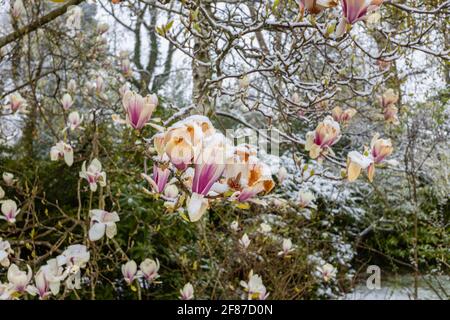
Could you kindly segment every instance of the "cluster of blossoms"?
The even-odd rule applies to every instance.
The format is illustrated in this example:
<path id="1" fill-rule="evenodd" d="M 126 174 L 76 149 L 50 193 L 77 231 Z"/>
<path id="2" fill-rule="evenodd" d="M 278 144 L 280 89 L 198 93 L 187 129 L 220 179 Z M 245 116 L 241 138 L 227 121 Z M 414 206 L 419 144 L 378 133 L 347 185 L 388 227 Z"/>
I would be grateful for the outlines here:
<path id="1" fill-rule="evenodd" d="M 200 115 L 194 115 L 178 122 L 153 137 L 155 149 L 157 153 L 152 177 L 144 175 L 152 189 L 151 193 L 162 193 L 166 196 L 175 197 L 179 190 L 171 187 L 176 181 L 180 182 L 183 190 L 188 190 L 189 196 L 186 206 L 190 221 L 194 222 L 199 220 L 207 210 L 213 198 L 226 198 L 233 201 L 242 202 L 250 200 L 258 194 L 270 192 L 275 185 L 270 168 L 257 157 L 257 151 L 255 147 L 245 144 L 234 146 L 231 141 L 215 129 L 208 118 Z M 171 173 L 176 171 L 177 179 L 169 179 Z"/>
<path id="2" fill-rule="evenodd" d="M 380 104 L 382 108 L 385 121 L 388 123 L 392 123 L 393 125 L 397 125 L 399 124 L 398 113 L 398 109 L 396 106 L 399 100 L 399 95 L 392 89 L 388 89 L 380 98 Z"/>
<path id="3" fill-rule="evenodd" d="M 65 285 L 68 290 L 81 289 L 81 269 L 85 267 L 90 258 L 90 255 L 85 246 L 77 244 L 69 246 L 62 254 L 55 258 L 48 260 L 45 265 L 41 266 L 34 276 L 33 282 L 33 273 L 29 265 L 27 265 L 27 271 L 23 271 L 15 264 L 9 264 L 8 256 L 13 253 L 7 241 L 0 241 L 0 261 L 2 266 L 8 267 L 7 276 L 8 283 L 0 283 L 0 300 L 5 300 L 16 299 L 28 293 L 33 296 L 37 296 L 41 299 L 45 299 L 52 295 L 56 296 L 60 291 L 61 282 L 64 281 Z"/>
<path id="4" fill-rule="evenodd" d="M 135 261 L 133 260 L 128 261 L 126 264 L 122 265 L 121 270 L 125 281 L 128 285 L 132 285 L 134 281 L 140 278 L 150 283 L 160 277 L 158 273 L 160 266 L 158 259 L 155 260 L 147 258 L 139 264 L 139 271 Z"/>

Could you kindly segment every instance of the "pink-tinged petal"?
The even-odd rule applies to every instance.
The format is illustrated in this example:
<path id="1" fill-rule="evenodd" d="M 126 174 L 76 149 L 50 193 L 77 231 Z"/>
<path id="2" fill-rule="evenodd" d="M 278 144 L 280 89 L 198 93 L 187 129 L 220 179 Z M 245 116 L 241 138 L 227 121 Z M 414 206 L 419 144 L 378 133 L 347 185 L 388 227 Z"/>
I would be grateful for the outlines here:
<path id="1" fill-rule="evenodd" d="M 203 195 L 207 195 L 210 190 L 212 186 L 222 175 L 225 169 L 225 164 L 214 164 L 207 163 L 203 164 L 195 164 L 195 171 L 193 181 L 192 191 Z"/>

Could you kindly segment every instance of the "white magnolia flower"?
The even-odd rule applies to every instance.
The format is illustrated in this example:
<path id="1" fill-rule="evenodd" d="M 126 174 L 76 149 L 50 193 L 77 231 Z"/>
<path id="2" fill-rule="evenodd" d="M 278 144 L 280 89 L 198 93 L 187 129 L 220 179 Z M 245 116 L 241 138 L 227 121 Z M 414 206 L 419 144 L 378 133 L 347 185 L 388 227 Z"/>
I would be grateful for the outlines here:
<path id="1" fill-rule="evenodd" d="M 0 216 L 0 220 L 1 219 L 5 220 L 10 223 L 15 223 L 16 221 L 16 216 L 20 213 L 20 209 L 17 208 L 17 204 L 12 200 L 2 200 L 4 201 L 0 201 L 2 203 L 1 207 L 1 211 L 3 215 L 4 216 Z"/>
<path id="2" fill-rule="evenodd" d="M 62 98 L 61 103 L 63 107 L 64 110 L 67 110 L 71 108 L 73 104 L 74 103 L 72 98 L 70 94 L 66 93 L 65 93 Z"/>
<path id="3" fill-rule="evenodd" d="M 294 250 L 293 247 L 291 239 L 283 239 L 282 247 L 282 251 L 278 252 L 279 257 L 280 256 L 284 256 L 288 254 Z"/>
<path id="4" fill-rule="evenodd" d="M 181 300 L 190 300 L 194 299 L 194 289 L 191 283 L 187 283 L 183 288 L 180 292 L 181 296 L 180 297 Z"/>
<path id="5" fill-rule="evenodd" d="M 12 288 L 15 292 L 24 293 L 28 288 L 29 290 L 29 282 L 31 281 L 32 275 L 32 271 L 29 265 L 27 265 L 27 272 L 23 271 L 20 270 L 16 264 L 11 264 L 8 270 L 7 274 L 7 278 L 10 284 L 12 284 Z"/>
<path id="6" fill-rule="evenodd" d="M 235 232 L 237 232 L 239 229 L 239 225 L 238 221 L 234 220 L 230 225 L 231 230 Z"/>
<path id="7" fill-rule="evenodd" d="M 91 222 L 91 226 L 89 232 L 89 239 L 92 241 L 96 241 L 101 239 L 105 234 L 111 240 L 117 233 L 117 229 L 116 222 L 120 221 L 118 214 L 115 212 L 109 212 L 102 210 L 96 209 L 90 211 Z"/>
<path id="8" fill-rule="evenodd" d="M 61 141 L 56 144 L 56 145 L 52 147 L 50 151 L 50 155 L 51 161 L 57 161 L 63 157 L 65 162 L 69 167 L 73 165 L 74 157 L 73 148 L 68 144 L 62 141 Z"/>
<path id="9" fill-rule="evenodd" d="M 56 258 L 58 266 L 66 265 L 66 272 L 68 273 L 68 277 L 66 280 L 66 285 L 68 289 L 81 289 L 81 269 L 85 267 L 90 258 L 90 254 L 87 250 L 86 246 L 78 244 L 68 246 L 66 249 L 61 255 Z"/>
<path id="10" fill-rule="evenodd" d="M 22 0 L 15 0 L 11 12 L 12 17 L 16 19 L 17 19 L 27 12 L 26 11 Z"/>
<path id="11" fill-rule="evenodd" d="M 0 186 L 0 199 L 4 198 L 5 197 L 5 193 L 4 189 Z"/>
<path id="12" fill-rule="evenodd" d="M 245 249 L 247 249 L 250 244 L 251 241 L 246 233 L 245 233 L 239 241 L 239 244 Z"/>
<path id="13" fill-rule="evenodd" d="M 83 127 L 81 127 L 81 123 L 83 122 L 84 117 L 80 115 L 77 111 L 76 111 L 69 113 L 67 124 L 67 128 L 73 131 L 77 129 L 83 129 Z"/>
<path id="14" fill-rule="evenodd" d="M 260 276 L 256 274 L 253 274 L 253 270 L 251 270 L 249 274 L 249 278 L 248 282 L 242 281 L 240 282 L 241 286 L 243 286 L 248 293 L 248 300 L 252 300 L 256 299 L 260 300 L 264 300 L 269 296 L 269 292 L 268 294 L 266 288 L 264 285 Z"/>
<path id="15" fill-rule="evenodd" d="M 130 284 L 136 279 L 137 273 L 137 265 L 135 261 L 133 260 L 131 260 L 126 263 L 127 264 L 122 265 L 121 270 L 125 280 L 128 285 L 132 285 Z"/>
<path id="16" fill-rule="evenodd" d="M 9 255 L 13 253 L 13 251 L 11 248 L 10 243 L 6 240 L 2 240 L 1 236 L 0 239 L 0 265 L 6 268 L 9 267 L 10 264 Z"/>
<path id="17" fill-rule="evenodd" d="M 57 295 L 60 290 L 60 284 L 66 277 L 68 272 L 64 271 L 63 267 L 59 265 L 57 259 L 50 259 L 46 265 L 41 266 L 39 270 L 36 274 L 34 278 L 35 282 L 35 286 L 33 286 L 27 291 L 33 295 L 37 294 L 40 299 L 44 299 L 51 295 Z"/>
<path id="18" fill-rule="evenodd" d="M 97 190 L 97 184 L 98 184 L 103 187 L 106 186 L 106 173 L 102 170 L 102 166 L 99 160 L 94 158 L 86 170 L 86 162 L 84 162 L 82 166 L 82 170 L 79 174 L 80 177 L 86 179 L 89 183 L 90 188 L 93 193 Z"/>
<path id="19" fill-rule="evenodd" d="M 138 276 L 143 278 L 149 282 L 150 282 L 160 277 L 158 273 L 160 266 L 158 259 L 154 260 L 148 258 L 141 262 L 140 267 L 140 271 L 138 272 Z"/>
<path id="20" fill-rule="evenodd" d="M 13 184 L 15 180 L 14 181 L 14 176 L 13 174 L 8 172 L 4 172 L 2 176 L 3 180 L 7 186 L 9 186 L 13 185 Z"/>
<path id="21" fill-rule="evenodd" d="M 315 197 L 313 193 L 309 191 L 301 190 L 300 190 L 298 194 L 298 202 L 301 207 L 304 208 L 310 205 L 315 199 Z"/>
<path id="22" fill-rule="evenodd" d="M 166 186 L 164 190 L 164 196 L 170 199 L 174 199 L 178 196 L 179 192 L 178 187 L 174 184 L 170 184 Z"/>
<path id="23" fill-rule="evenodd" d="M 317 269 L 319 271 L 323 278 L 325 282 L 327 282 L 335 278 L 337 273 L 337 269 L 332 265 L 328 263 L 327 263 L 322 266 L 323 267 L 318 266 Z"/>

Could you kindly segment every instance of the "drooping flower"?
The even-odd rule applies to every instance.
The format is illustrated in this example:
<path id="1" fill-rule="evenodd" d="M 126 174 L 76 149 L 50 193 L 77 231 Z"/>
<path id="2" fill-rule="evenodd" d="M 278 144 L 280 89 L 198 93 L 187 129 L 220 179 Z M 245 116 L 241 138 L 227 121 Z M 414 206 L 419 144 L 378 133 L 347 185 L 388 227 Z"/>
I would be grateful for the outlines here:
<path id="1" fill-rule="evenodd" d="M 10 264 L 9 255 L 13 254 L 13 250 L 11 248 L 10 243 L 6 240 L 2 240 L 1 236 L 0 239 L 0 265 L 6 268 L 9 267 Z"/>
<path id="2" fill-rule="evenodd" d="M 97 184 L 98 184 L 102 187 L 106 186 L 106 173 L 102 170 L 102 166 L 99 160 L 97 159 L 93 159 L 90 164 L 86 170 L 86 161 L 84 162 L 83 163 L 81 172 L 79 174 L 80 177 L 85 179 L 88 181 L 90 188 L 92 192 L 96 192 L 97 188 Z"/>
<path id="3" fill-rule="evenodd" d="M 61 141 L 56 144 L 56 145 L 52 147 L 50 151 L 50 155 L 51 161 L 57 161 L 62 158 L 64 158 L 64 160 L 69 167 L 72 166 L 74 160 L 74 156 L 73 149 L 70 145 L 62 141 Z"/>
<path id="4" fill-rule="evenodd" d="M 307 13 L 313 14 L 317 14 L 324 10 L 324 9 L 331 8 L 337 6 L 338 2 L 338 0 L 299 0 L 299 5 L 301 17 L 302 15 L 303 17 L 305 10 L 309 12 Z"/>
<path id="5" fill-rule="evenodd" d="M 153 192 L 158 193 L 162 193 L 164 190 L 168 181 L 169 175 L 170 177 L 170 171 L 167 164 L 157 164 L 155 163 L 153 167 L 153 176 L 151 177 L 147 175 L 142 173 L 141 175 L 150 185 Z"/>
<path id="6" fill-rule="evenodd" d="M 7 186 L 11 186 L 13 185 L 15 180 L 14 179 L 14 175 L 11 173 L 7 172 L 3 172 L 2 177 L 4 182 Z"/>
<path id="7" fill-rule="evenodd" d="M 105 234 L 111 240 L 117 233 L 117 229 L 116 222 L 120 221 L 119 215 L 115 212 L 108 212 L 103 210 L 95 209 L 90 211 L 91 222 L 91 226 L 89 232 L 89 239 L 92 241 L 96 241 L 101 239 Z"/>
<path id="8" fill-rule="evenodd" d="M 125 282 L 129 285 L 131 285 L 134 280 L 136 279 L 137 271 L 137 265 L 135 261 L 133 260 L 131 260 L 126 263 L 127 264 L 122 265 L 121 269 Z"/>
<path id="9" fill-rule="evenodd" d="M 72 106 L 74 102 L 70 94 L 69 93 L 65 93 L 62 98 L 61 100 L 61 104 L 62 104 L 64 110 L 69 110 Z"/>
<path id="10" fill-rule="evenodd" d="M 131 91 L 127 91 L 124 95 L 122 101 L 124 109 L 127 114 L 126 119 L 129 124 L 136 130 L 141 130 L 146 124 L 149 120 L 152 114 L 158 103 L 158 98 L 154 95 L 149 95 L 144 98 L 140 95 L 136 93 Z"/>
<path id="11" fill-rule="evenodd" d="M 160 277 L 158 273 L 160 266 L 158 259 L 154 260 L 148 258 L 141 262 L 140 266 L 140 271 L 138 272 L 138 276 L 143 278 L 149 282 L 150 282 Z"/>
<path id="12" fill-rule="evenodd" d="M 9 109 L 10 109 L 12 113 L 16 113 L 18 111 L 25 111 L 27 104 L 26 100 L 19 94 L 21 93 L 14 93 L 9 96 Z"/>
<path id="13" fill-rule="evenodd" d="M 335 121 L 341 123 L 347 123 L 353 118 L 357 111 L 355 109 L 351 108 L 344 110 L 338 106 L 332 110 L 332 116 Z"/>
<path id="14" fill-rule="evenodd" d="M 84 129 L 81 127 L 81 123 L 83 122 L 84 117 L 80 115 L 77 111 L 76 111 L 69 113 L 67 124 L 67 128 L 68 128 L 72 131 L 73 131 L 79 128 L 80 129 Z"/>
<path id="15" fill-rule="evenodd" d="M 239 244 L 245 249 L 247 249 L 250 244 L 251 241 L 248 236 L 245 232 L 241 239 L 239 239 Z"/>
<path id="16" fill-rule="evenodd" d="M 298 193 L 298 198 L 297 196 L 299 206 L 303 208 L 307 207 L 308 206 L 315 200 L 315 196 L 314 195 L 311 191 L 301 190 Z"/>
<path id="17" fill-rule="evenodd" d="M 336 268 L 332 265 L 328 263 L 327 263 L 322 266 L 318 266 L 317 269 L 323 278 L 325 282 L 327 282 L 335 278 L 337 273 L 337 272 Z"/>
<path id="18" fill-rule="evenodd" d="M 331 150 L 331 146 L 338 142 L 341 136 L 339 123 L 333 120 L 333 117 L 327 116 L 317 127 L 315 131 L 311 131 L 307 133 L 306 138 L 305 150 L 309 152 L 310 157 L 313 159 L 321 158 L 327 154 Z"/>
<path id="19" fill-rule="evenodd" d="M 293 247 L 291 239 L 283 239 L 282 246 L 282 251 L 278 252 L 278 255 L 281 256 L 285 256 L 287 255 L 294 250 Z"/>
<path id="20" fill-rule="evenodd" d="M 249 282 L 241 281 L 240 280 L 240 285 L 245 288 L 248 294 L 248 300 L 265 300 L 269 295 L 266 288 L 263 283 L 262 280 L 261 276 L 257 275 L 258 274 L 253 274 L 253 270 L 251 270 L 249 274 L 248 281 Z"/>
<path id="21" fill-rule="evenodd" d="M 1 219 L 5 220 L 10 223 L 15 223 L 16 221 L 16 216 L 20 213 L 20 209 L 17 208 L 17 203 L 13 200 L 4 200 L 0 201 L 2 203 L 1 207 L 1 211 L 3 215 L 4 216 L 0 216 L 0 220 Z"/>
<path id="22" fill-rule="evenodd" d="M 188 283 L 184 285 L 183 289 L 180 290 L 180 295 L 181 293 L 180 299 L 183 300 L 190 300 L 194 299 L 194 289 L 191 283 Z"/>
<path id="23" fill-rule="evenodd" d="M 31 281 L 32 277 L 32 271 L 29 265 L 27 265 L 27 272 L 23 271 L 22 272 L 16 264 L 11 264 L 8 269 L 7 276 L 7 278 L 10 284 L 12 284 L 12 289 L 16 292 L 22 293 L 26 292 L 29 287 L 29 282 Z"/>

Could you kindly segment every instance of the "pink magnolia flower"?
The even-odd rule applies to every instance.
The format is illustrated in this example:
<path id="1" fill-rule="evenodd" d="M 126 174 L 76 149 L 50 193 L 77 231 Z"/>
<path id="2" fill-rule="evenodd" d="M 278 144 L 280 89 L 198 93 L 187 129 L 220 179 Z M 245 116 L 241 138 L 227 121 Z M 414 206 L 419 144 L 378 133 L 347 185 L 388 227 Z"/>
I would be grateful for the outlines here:
<path id="1" fill-rule="evenodd" d="M 79 128 L 79 129 L 83 129 L 83 127 L 81 127 L 81 123 L 83 122 L 84 117 L 80 115 L 77 111 L 76 111 L 69 113 L 67 124 L 67 128 L 68 128 L 72 131 L 73 131 Z"/>
<path id="2" fill-rule="evenodd" d="M 108 212 L 104 210 L 96 209 L 90 211 L 91 222 L 91 226 L 89 232 L 89 240 L 94 241 L 100 240 L 106 233 L 107 238 L 111 239 L 115 236 L 117 232 L 117 228 L 116 223 L 120 221 L 119 215 L 115 212 Z"/>
<path id="3" fill-rule="evenodd" d="M 306 138 L 305 150 L 308 151 L 311 158 L 314 159 L 320 158 L 325 155 L 331 150 L 331 146 L 338 142 L 341 136 L 339 123 L 333 120 L 333 117 L 327 116 L 317 127 L 315 131 L 311 131 L 307 133 Z"/>
<path id="4" fill-rule="evenodd" d="M 72 166 L 74 159 L 74 155 L 73 148 L 68 144 L 62 141 L 61 141 L 56 144 L 56 145 L 52 147 L 50 151 L 50 155 L 51 161 L 57 161 L 61 158 L 64 158 L 64 160 L 69 167 Z"/>
<path id="5" fill-rule="evenodd" d="M 20 209 L 17 208 L 17 205 L 15 201 L 11 200 L 4 200 L 0 202 L 2 203 L 1 207 L 1 211 L 3 215 L 4 216 L 0 216 L 0 220 L 1 219 L 5 220 L 10 223 L 15 223 L 16 221 L 16 216 L 20 213 Z"/>
<path id="6" fill-rule="evenodd" d="M 306 9 L 310 14 L 317 14 L 327 8 L 331 8 L 337 6 L 338 2 L 338 0 L 300 0 L 299 2 L 300 14 L 303 16 Z"/>
<path id="7" fill-rule="evenodd" d="M 141 174 L 141 175 L 150 185 L 154 193 L 162 193 L 167 185 L 168 179 L 170 175 L 170 171 L 167 164 L 154 164 L 153 169 L 153 176 L 151 177 L 145 174 Z"/>
<path id="8" fill-rule="evenodd" d="M 129 124 L 135 129 L 140 130 L 143 128 L 150 118 L 152 114 L 158 103 L 157 95 L 149 95 L 145 98 L 138 94 L 131 91 L 127 91 L 124 95 L 122 100 L 124 109 L 127 114 L 126 119 Z"/>
<path id="9" fill-rule="evenodd" d="M 103 187 L 106 186 L 106 173 L 102 170 L 102 166 L 99 160 L 94 158 L 86 170 L 86 161 L 84 162 L 83 163 L 81 172 L 79 174 L 80 177 L 87 180 L 89 184 L 91 191 L 94 192 L 97 190 L 97 184 L 98 184 Z"/>
<path id="10" fill-rule="evenodd" d="M 332 116 L 335 121 L 341 123 L 346 123 L 350 121 L 354 116 L 357 112 L 355 109 L 351 108 L 344 110 L 338 106 L 332 110 Z"/>
<path id="11" fill-rule="evenodd" d="M 149 282 L 153 281 L 159 277 L 158 270 L 159 272 L 160 265 L 158 259 L 154 260 L 148 258 L 141 262 L 140 266 L 140 271 L 138 272 L 138 276 L 142 277 Z"/>
<path id="12" fill-rule="evenodd" d="M 122 265 L 121 270 L 124 277 L 125 282 L 129 285 L 131 285 L 133 281 L 137 278 L 137 265 L 135 261 L 133 260 L 131 260 L 126 263 L 127 264 Z"/>
<path id="13" fill-rule="evenodd" d="M 341 0 L 343 12 L 343 15 L 338 26 L 337 25 L 336 34 L 338 37 L 344 34 L 346 30 L 348 25 L 352 25 L 357 22 L 365 19 L 367 15 L 373 12 L 381 6 L 384 0 Z"/>
<path id="14" fill-rule="evenodd" d="M 190 300 L 194 299 L 194 289 L 191 283 L 187 283 L 180 291 L 181 296 L 180 297 L 181 300 Z"/>
<path id="15" fill-rule="evenodd" d="M 251 270 L 249 274 L 249 278 L 248 282 L 242 281 L 240 281 L 240 285 L 247 291 L 248 295 L 248 300 L 255 300 L 253 299 L 261 300 L 265 300 L 269 295 L 266 288 L 263 283 L 261 276 L 257 275 L 258 274 L 253 274 L 253 270 Z"/>
<path id="16" fill-rule="evenodd" d="M 12 113 L 16 113 L 18 111 L 25 111 L 27 104 L 26 100 L 19 94 L 21 93 L 13 93 L 9 98 L 9 109 L 10 109 Z"/>
<path id="17" fill-rule="evenodd" d="M 67 94 L 64 94 L 62 99 L 61 102 L 62 105 L 64 110 L 66 110 L 70 109 L 73 104 L 74 103 L 72 98 L 70 94 L 66 93 Z"/>

